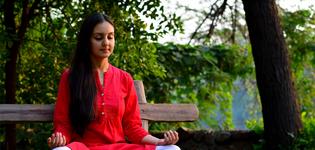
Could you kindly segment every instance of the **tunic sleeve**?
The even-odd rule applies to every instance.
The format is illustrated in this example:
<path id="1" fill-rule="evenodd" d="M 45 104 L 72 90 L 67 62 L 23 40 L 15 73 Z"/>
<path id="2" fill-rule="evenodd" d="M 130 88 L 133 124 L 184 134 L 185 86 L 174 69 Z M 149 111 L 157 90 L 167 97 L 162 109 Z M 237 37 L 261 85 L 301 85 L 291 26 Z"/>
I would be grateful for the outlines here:
<path id="1" fill-rule="evenodd" d="M 67 69 L 66 71 L 64 71 L 61 77 L 60 84 L 59 82 L 58 94 L 54 112 L 54 118 L 53 122 L 54 126 L 54 132 L 60 132 L 66 137 L 66 141 L 68 144 L 71 140 L 71 134 L 72 129 L 70 120 L 69 115 L 69 95 L 68 76 L 69 73 Z"/>
<path id="2" fill-rule="evenodd" d="M 133 143 L 139 144 L 146 135 L 148 135 L 148 132 L 142 128 L 142 124 L 140 116 L 140 112 L 138 103 L 138 99 L 136 93 L 132 77 L 128 74 L 127 84 L 128 86 L 127 95 L 125 99 L 125 111 L 122 122 L 124 132 L 128 139 L 129 140 Z"/>

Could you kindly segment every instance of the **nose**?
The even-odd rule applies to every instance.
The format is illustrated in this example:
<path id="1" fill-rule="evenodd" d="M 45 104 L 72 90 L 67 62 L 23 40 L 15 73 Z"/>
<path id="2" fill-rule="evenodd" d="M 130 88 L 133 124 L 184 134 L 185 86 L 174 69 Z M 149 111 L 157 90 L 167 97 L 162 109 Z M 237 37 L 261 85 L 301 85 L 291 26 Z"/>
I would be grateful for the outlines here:
<path id="1" fill-rule="evenodd" d="M 104 46 L 108 45 L 109 41 L 108 39 L 104 38 L 104 40 L 102 42 L 102 46 Z"/>
<path id="2" fill-rule="evenodd" d="M 104 39 L 102 42 L 102 46 L 110 45 L 109 44 L 109 39 L 105 38 Z"/>

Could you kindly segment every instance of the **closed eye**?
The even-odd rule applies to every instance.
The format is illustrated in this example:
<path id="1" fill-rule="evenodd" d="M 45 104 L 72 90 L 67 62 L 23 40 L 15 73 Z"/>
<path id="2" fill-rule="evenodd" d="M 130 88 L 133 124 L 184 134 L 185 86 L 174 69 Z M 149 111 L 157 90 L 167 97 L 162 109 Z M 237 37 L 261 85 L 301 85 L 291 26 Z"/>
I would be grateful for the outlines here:
<path id="1" fill-rule="evenodd" d="M 110 39 L 114 39 L 114 34 L 113 33 L 109 33 L 107 38 Z"/>
<path id="2" fill-rule="evenodd" d="M 102 37 L 95 37 L 95 39 L 98 41 L 100 41 L 104 38 Z"/>

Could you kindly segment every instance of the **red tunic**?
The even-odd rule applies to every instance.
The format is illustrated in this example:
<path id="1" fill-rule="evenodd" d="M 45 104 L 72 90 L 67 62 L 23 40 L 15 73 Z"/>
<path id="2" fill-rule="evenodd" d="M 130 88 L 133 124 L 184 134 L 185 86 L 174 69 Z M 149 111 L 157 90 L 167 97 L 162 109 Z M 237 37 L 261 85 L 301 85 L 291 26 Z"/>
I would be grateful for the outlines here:
<path id="1" fill-rule="evenodd" d="M 78 134 L 74 133 L 69 118 L 69 93 L 68 78 L 69 72 L 66 70 L 62 75 L 59 85 L 57 101 L 55 106 L 54 119 L 54 132 L 61 132 L 66 138 L 67 146 L 73 150 L 149 150 L 155 150 L 156 145 L 149 145 L 141 144 L 141 139 L 149 133 L 143 129 L 140 117 L 139 107 L 132 77 L 128 73 L 110 65 L 108 70 L 104 75 L 104 86 L 101 85 L 98 73 L 95 70 L 95 76 L 97 84 L 96 106 L 96 119 L 89 124 L 81 138 Z M 130 140 L 132 144 L 126 143 L 125 136 Z"/>

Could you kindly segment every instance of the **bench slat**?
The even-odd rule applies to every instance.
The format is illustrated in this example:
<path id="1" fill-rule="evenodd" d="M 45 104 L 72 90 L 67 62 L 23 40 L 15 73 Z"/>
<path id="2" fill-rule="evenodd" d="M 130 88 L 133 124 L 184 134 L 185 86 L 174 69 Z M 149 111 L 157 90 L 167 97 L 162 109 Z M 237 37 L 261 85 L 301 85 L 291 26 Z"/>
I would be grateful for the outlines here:
<path id="1" fill-rule="evenodd" d="M 31 122 L 51 122 L 53 117 L 53 113 L 54 105 L 52 104 L 0 104 L 0 122 L 3 123 Z M 198 119 L 198 110 L 194 104 L 139 104 L 141 113 L 141 119 L 152 121 L 194 121 Z"/>
<path id="2" fill-rule="evenodd" d="M 5 123 L 12 122 L 47 122 L 52 121 L 54 105 L 52 104 L 42 104 L 44 105 L 38 104 L 1 104 L 0 107 L 0 122 L 7 122 Z"/>
<path id="3" fill-rule="evenodd" d="M 198 119 L 199 113 L 197 108 L 196 105 L 192 104 L 140 104 L 141 114 L 141 118 L 144 119 L 151 121 L 183 121 L 185 122 L 190 121 L 194 121 Z"/>

